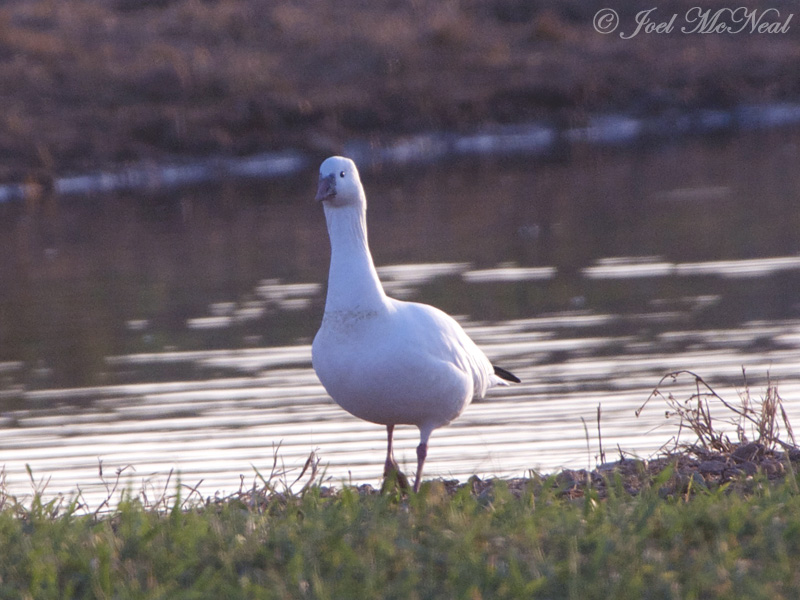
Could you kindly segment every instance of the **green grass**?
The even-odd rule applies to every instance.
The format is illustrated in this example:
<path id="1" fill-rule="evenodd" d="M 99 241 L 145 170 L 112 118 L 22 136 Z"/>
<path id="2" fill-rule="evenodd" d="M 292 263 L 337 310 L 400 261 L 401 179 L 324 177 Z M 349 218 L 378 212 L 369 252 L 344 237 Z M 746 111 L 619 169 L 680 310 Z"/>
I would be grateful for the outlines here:
<path id="1" fill-rule="evenodd" d="M 273 494 L 257 509 L 233 498 L 221 504 L 184 510 L 178 498 L 168 511 L 147 509 L 137 500 L 124 500 L 111 514 L 100 517 L 79 514 L 75 504 L 53 517 L 53 506 L 36 501 L 25 509 L 9 502 L 0 514 L 0 598 L 616 598 L 794 598 L 800 582 L 800 500 L 795 480 L 773 483 L 755 477 L 746 490 L 733 493 L 726 487 L 698 491 L 690 498 L 679 494 L 665 497 L 660 487 L 670 475 L 668 471 L 635 497 L 622 491 L 621 482 L 610 482 L 606 500 L 589 489 L 581 500 L 569 500 L 549 481 L 534 480 L 518 495 L 501 482 L 482 494 L 474 495 L 468 485 L 451 495 L 440 483 L 427 484 L 418 496 L 364 494 L 349 487 L 330 495 L 325 488 L 311 487 L 302 495 Z"/>
<path id="2" fill-rule="evenodd" d="M 80 492 L 71 503 L 60 496 L 45 502 L 45 485 L 28 472 L 36 493 L 22 502 L 6 491 L 0 471 L 0 598 L 537 598 L 624 599 L 794 598 L 800 582 L 800 489 L 795 465 L 797 446 L 779 440 L 780 422 L 794 441 L 777 389 L 771 386 L 762 400 L 752 398 L 746 385 L 739 405 L 726 401 L 695 373 L 679 372 L 663 377 L 649 399 L 662 397 L 698 439 L 695 444 L 649 461 L 627 459 L 589 473 L 565 471 L 547 478 L 484 481 L 474 478 L 463 486 L 437 481 L 425 483 L 420 494 L 405 495 L 389 484 L 389 493 L 378 493 L 368 486 L 336 490 L 318 483 L 327 481 L 313 452 L 297 476 L 281 467 L 277 446 L 270 472 L 256 472 L 252 486 L 220 500 L 203 499 L 198 489 L 177 484 L 175 495 L 168 495 L 168 486 L 155 498 L 129 491 L 114 503 L 123 470 L 103 480 L 109 498 L 91 511 Z M 738 442 L 730 440 L 711 424 L 722 422 L 710 412 L 714 400 L 738 418 Z M 689 374 L 697 390 L 684 402 L 667 392 L 665 381 Z M 703 466 L 714 461 L 727 466 L 720 478 Z M 742 420 L 751 424 L 758 435 L 748 442 Z"/>

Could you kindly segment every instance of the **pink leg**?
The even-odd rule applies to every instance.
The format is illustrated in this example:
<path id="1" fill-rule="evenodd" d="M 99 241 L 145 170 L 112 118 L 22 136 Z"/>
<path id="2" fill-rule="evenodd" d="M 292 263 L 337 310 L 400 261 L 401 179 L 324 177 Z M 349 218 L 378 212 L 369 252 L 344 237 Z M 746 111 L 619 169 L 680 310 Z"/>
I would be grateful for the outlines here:
<path id="1" fill-rule="evenodd" d="M 424 464 L 427 454 L 427 442 L 423 440 L 418 446 L 416 451 L 417 453 L 417 470 L 416 477 L 413 489 L 415 493 L 419 491 L 423 469 Z"/>
<path id="2" fill-rule="evenodd" d="M 393 456 L 393 435 L 394 425 L 387 425 L 387 436 L 388 440 L 387 449 L 387 455 L 384 470 L 384 486 L 386 480 L 392 473 L 396 473 L 396 479 L 398 484 L 402 490 L 407 490 L 409 487 L 408 481 L 406 477 L 400 470 L 399 466 Z"/>
<path id="3" fill-rule="evenodd" d="M 384 478 L 392 471 L 399 471 L 399 468 L 393 456 L 393 435 L 394 425 L 387 425 L 387 438 L 388 436 L 387 455 L 384 470 Z"/>

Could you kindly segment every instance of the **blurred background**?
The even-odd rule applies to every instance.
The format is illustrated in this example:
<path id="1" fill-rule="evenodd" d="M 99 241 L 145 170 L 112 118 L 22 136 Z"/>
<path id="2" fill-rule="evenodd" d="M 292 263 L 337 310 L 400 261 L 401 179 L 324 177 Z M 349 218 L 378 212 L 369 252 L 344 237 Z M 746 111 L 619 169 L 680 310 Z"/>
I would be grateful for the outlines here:
<path id="1" fill-rule="evenodd" d="M 752 34 L 723 1 L 702 4 L 741 33 L 682 33 L 695 3 L 663 0 L 649 16 L 657 24 L 676 16 L 673 32 L 636 34 L 637 14 L 654 6 L 636 1 L 615 7 L 620 26 L 612 34 L 599 34 L 593 23 L 605 0 L 266 2 L 251 0 L 11 0 L 0 4 L 0 467 L 6 487 L 19 495 L 32 488 L 26 465 L 56 493 L 104 494 L 97 464 L 135 475 L 137 486 L 161 481 L 172 468 L 207 494 L 234 490 L 279 452 L 286 469 L 297 468 L 315 448 L 333 481 L 376 482 L 382 470 L 383 429 L 351 418 L 328 399 L 311 370 L 309 345 L 321 319 L 329 253 L 323 214 L 313 201 L 318 163 L 331 153 L 351 155 L 360 165 L 368 197 L 371 249 L 390 295 L 434 304 L 457 317 L 492 358 L 518 374 L 524 382 L 469 408 L 459 421 L 433 435 L 429 460 L 431 477 L 521 476 L 533 469 L 585 468 L 622 454 L 648 457 L 677 434 L 657 405 L 637 419 L 633 413 L 667 371 L 691 368 L 732 398 L 747 384 L 756 391 L 776 382 L 791 414 L 800 413 L 800 15 L 795 2 L 751 2 L 752 18 L 782 30 Z M 400 462 L 413 466 L 416 431 L 408 427 L 397 435 Z M 599 405 L 605 453 L 596 437 Z"/>

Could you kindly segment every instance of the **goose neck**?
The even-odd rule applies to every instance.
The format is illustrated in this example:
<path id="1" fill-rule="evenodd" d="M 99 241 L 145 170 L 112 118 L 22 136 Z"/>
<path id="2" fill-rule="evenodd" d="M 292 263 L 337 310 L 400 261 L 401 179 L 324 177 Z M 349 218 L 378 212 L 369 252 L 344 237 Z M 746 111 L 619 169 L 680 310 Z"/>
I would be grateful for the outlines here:
<path id="1" fill-rule="evenodd" d="M 325 206 L 326 219 L 331 245 L 331 258 L 326 305 L 326 311 L 374 311 L 384 306 L 386 297 L 375 268 L 368 244 L 365 208 L 356 206 L 331 207 Z"/>

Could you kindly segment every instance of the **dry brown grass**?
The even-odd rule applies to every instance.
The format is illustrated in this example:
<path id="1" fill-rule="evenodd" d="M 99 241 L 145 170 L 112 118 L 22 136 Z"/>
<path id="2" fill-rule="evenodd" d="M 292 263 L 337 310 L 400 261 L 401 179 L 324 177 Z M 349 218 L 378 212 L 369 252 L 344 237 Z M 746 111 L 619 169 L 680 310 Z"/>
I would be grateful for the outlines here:
<path id="1" fill-rule="evenodd" d="M 797 448 L 792 428 L 776 385 L 769 381 L 764 396 L 755 399 L 752 395 L 743 369 L 744 389 L 739 393 L 738 404 L 725 399 L 698 374 L 687 370 L 675 371 L 664 375 L 644 403 L 635 413 L 638 417 L 650 401 L 656 399 L 662 400 L 668 406 L 664 416 L 668 419 L 678 419 L 678 432 L 667 444 L 674 443 L 674 449 L 700 447 L 710 452 L 730 453 L 743 444 L 755 443 L 770 451 L 781 449 L 792 449 Z M 664 389 L 666 383 L 676 384 L 684 378 L 689 378 L 694 390 L 686 397 L 674 395 L 672 391 Z M 682 434 L 688 430 L 697 438 L 687 443 L 682 441 Z M 783 432 L 789 437 L 789 443 L 780 438 Z M 721 417 L 712 408 L 725 410 Z M 734 430 L 732 439 L 729 427 Z"/>
<path id="2" fill-rule="evenodd" d="M 303 466 L 286 467 L 280 455 L 280 444 L 273 446 L 273 461 L 269 472 L 263 472 L 254 466 L 251 479 L 241 474 L 239 489 L 229 494 L 204 495 L 201 489 L 202 479 L 192 485 L 181 482 L 172 469 L 165 477 L 146 476 L 139 478 L 139 489 L 132 487 L 137 473 L 133 464 L 115 468 L 111 474 L 104 467 L 102 459 L 98 461 L 98 480 L 103 491 L 98 500 L 90 501 L 82 489 L 71 495 L 49 492 L 50 477 L 35 475 L 28 466 L 27 471 L 30 482 L 30 493 L 20 495 L 9 490 L 5 470 L 0 467 L 0 512 L 9 511 L 23 518 L 33 512 L 52 518 L 65 514 L 79 514 L 97 518 L 114 512 L 122 500 L 136 500 L 147 512 L 167 512 L 174 509 L 185 510 L 192 508 L 217 506 L 235 502 L 256 513 L 275 500 L 286 501 L 303 497 L 309 490 L 326 482 L 325 469 L 320 467 L 320 458 L 315 450 L 311 451 Z M 323 494 L 333 494 L 332 488 L 323 488 Z"/>
<path id="3" fill-rule="evenodd" d="M 338 151 L 348 139 L 359 138 L 380 144 L 397 136 L 431 130 L 456 130 L 540 119 L 575 124 L 591 113 L 614 111 L 645 113 L 791 99 L 800 96 L 800 44 L 797 26 L 782 36 L 642 36 L 632 41 L 598 34 L 591 28 L 594 12 L 605 5 L 599 0 L 531 3 L 521 0 L 494 0 L 490 2 L 312 2 L 268 3 L 255 0 L 161 0 L 157 1 L 27 0 L 0 4 L 0 183 L 117 165 L 126 162 L 224 154 L 233 155 L 293 147 L 322 152 Z M 662 14 L 685 11 L 692 3 L 669 0 L 658 5 Z M 633 5 L 620 14 L 630 24 L 636 11 Z M 764 0 L 752 7 L 773 6 Z"/>
<path id="4" fill-rule="evenodd" d="M 601 464 L 594 470 L 565 470 L 546 477 L 532 471 L 529 477 L 506 480 L 471 478 L 467 481 L 437 480 L 426 482 L 437 494 L 452 495 L 466 487 L 473 496 L 489 497 L 498 483 L 517 497 L 533 488 L 539 494 L 544 489 L 570 499 L 590 497 L 600 499 L 621 491 L 634 496 L 655 485 L 661 495 L 688 499 L 699 491 L 734 489 L 745 493 L 767 481 L 788 479 L 795 483 L 795 462 L 800 460 L 800 452 L 777 386 L 769 381 L 764 396 L 753 398 L 743 369 L 744 387 L 739 393 L 738 404 L 728 401 L 699 375 L 683 369 L 664 375 L 635 415 L 640 414 L 652 400 L 660 400 L 666 404 L 665 418 L 678 420 L 678 432 L 667 441 L 657 455 L 649 459 L 627 458 L 621 448 L 619 461 Z M 96 518 L 114 511 L 117 503 L 124 499 L 136 499 L 147 511 L 166 512 L 176 509 L 217 507 L 235 503 L 250 511 L 261 512 L 276 502 L 283 503 L 299 499 L 312 489 L 324 497 L 335 497 L 339 492 L 331 486 L 316 450 L 312 451 L 302 466 L 287 467 L 280 457 L 280 444 L 273 447 L 273 460 L 269 472 L 263 472 L 254 466 L 251 479 L 241 474 L 239 488 L 234 493 L 205 496 L 201 490 L 202 480 L 193 485 L 174 483 L 174 471 L 157 483 L 150 477 L 143 478 L 137 493 L 122 478 L 136 470 L 130 465 L 116 469 L 112 475 L 105 474 L 102 461 L 98 462 L 98 476 L 106 495 L 93 507 L 80 489 L 72 496 L 48 494 L 49 477 L 38 478 L 28 469 L 31 486 L 30 495 L 17 496 L 9 492 L 4 471 L 0 468 L 0 511 L 9 510 L 23 518 L 32 511 L 54 518 L 62 514 L 86 514 Z M 380 490 L 366 484 L 354 488 L 359 495 L 394 494 L 405 496 L 407 492 L 393 485 Z M 692 389 L 685 397 L 665 388 L 688 378 Z M 601 407 L 597 406 L 598 439 L 603 439 L 600 427 Z M 692 432 L 694 439 L 684 440 L 685 432 Z M 605 459 L 601 444 L 600 459 Z"/>

